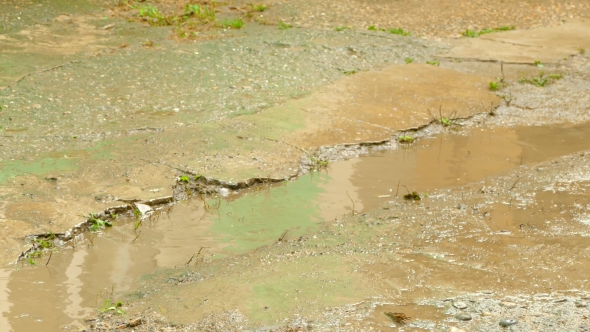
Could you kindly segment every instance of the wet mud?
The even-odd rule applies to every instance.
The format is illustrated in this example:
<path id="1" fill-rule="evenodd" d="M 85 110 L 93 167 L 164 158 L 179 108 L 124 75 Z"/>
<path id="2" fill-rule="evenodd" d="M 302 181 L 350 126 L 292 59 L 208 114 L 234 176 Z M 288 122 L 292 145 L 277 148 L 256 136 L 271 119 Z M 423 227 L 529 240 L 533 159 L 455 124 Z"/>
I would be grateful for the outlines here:
<path id="1" fill-rule="evenodd" d="M 163 309 L 172 321 L 185 323 L 218 311 L 234 301 L 252 322 L 268 323 L 294 312 L 298 301 L 308 301 L 307 295 L 288 305 L 274 296 L 289 283 L 299 284 L 301 280 L 257 282 L 264 272 L 256 269 L 235 281 L 232 273 L 226 278 L 213 266 L 238 259 L 253 262 L 252 253 L 265 252 L 282 243 L 293 246 L 292 242 L 306 244 L 311 234 L 324 233 L 334 227 L 353 227 L 348 220 L 362 215 L 362 225 L 394 224 L 399 229 L 385 237 L 395 242 L 383 243 L 377 248 L 402 252 L 407 264 L 430 272 L 420 274 L 424 284 L 447 285 L 452 288 L 464 283 L 472 283 L 465 290 L 474 291 L 491 281 L 482 273 L 486 266 L 498 267 L 507 258 L 488 254 L 494 247 L 501 253 L 513 246 L 564 246 L 563 240 L 532 239 L 510 236 L 523 233 L 575 234 L 588 217 L 584 195 L 558 194 L 547 191 L 491 202 L 474 197 L 470 192 L 459 205 L 449 207 L 462 212 L 477 206 L 479 223 L 458 227 L 468 233 L 479 229 L 489 236 L 506 238 L 501 241 L 463 236 L 459 242 L 439 242 L 446 232 L 455 232 L 457 224 L 438 225 L 436 219 L 445 219 L 445 213 L 437 215 L 429 233 L 437 234 L 436 246 L 431 249 L 405 244 L 396 234 L 413 234 L 429 244 L 432 235 L 416 235 L 416 226 L 403 215 L 367 217 L 367 214 L 401 212 L 413 206 L 437 210 L 436 204 L 450 188 L 461 188 L 516 168 L 524 168 L 564 155 L 588 149 L 589 127 L 585 125 L 564 127 L 475 128 L 444 131 L 432 137 L 425 137 L 413 144 L 399 144 L 396 150 L 385 151 L 331 164 L 324 171 L 316 171 L 285 184 L 264 184 L 252 189 L 228 191 L 226 196 L 197 198 L 162 208 L 142 220 L 128 217 L 123 212 L 105 232 L 85 232 L 49 255 L 50 250 L 32 261 L 38 266 L 28 267 L 29 261 L 21 260 L 17 271 L 5 270 L 6 278 L 5 293 L 10 306 L 4 325 L 19 330 L 51 325 L 56 327 L 80 325 L 102 307 L 106 299 L 114 299 L 132 291 L 137 292 L 136 279 L 148 284 L 161 278 L 161 274 L 151 275 L 158 269 L 165 275 L 172 273 L 167 282 L 184 286 L 186 291 L 196 291 L 204 302 L 194 308 L 195 298 L 185 298 L 192 303 L 189 321 L 175 308 Z M 323 278 L 336 278 L 334 287 L 352 287 L 351 292 L 325 291 L 326 298 L 298 310 L 308 314 L 323 307 L 336 305 L 342 298 L 364 300 L 363 294 L 375 287 L 361 286 L 356 279 L 342 280 L 335 276 L 351 267 L 351 262 L 334 262 L 329 246 L 311 247 L 295 271 L 312 284 L 298 290 L 311 296 L 321 291 L 313 286 L 315 263 L 305 262 L 312 257 L 329 255 L 321 261 Z M 364 324 L 380 326 L 395 325 L 383 312 L 402 312 L 423 328 L 447 318 L 442 310 L 413 308 L 377 308 Z M 397 264 L 367 263 L 362 259 L 356 262 L 364 277 L 377 282 L 401 281 L 395 271 Z M 570 206 L 565 200 L 580 201 L 572 215 L 555 216 L 558 200 L 560 209 Z M 217 284 L 236 281 L 241 286 L 219 296 Z M 352 231 L 357 246 L 364 247 L 373 236 Z M 404 202 L 403 195 L 410 191 L 417 191 L 423 203 Z M 574 279 L 585 263 L 578 259 L 570 275 L 562 270 L 563 277 Z M 414 300 L 433 294 L 433 290 L 414 289 L 410 298 Z M 279 312 L 267 316 L 256 313 L 263 303 Z M 473 271 L 458 280 L 457 274 L 464 269 L 462 261 L 481 272 Z M 522 267 L 502 267 L 504 275 L 521 273 Z M 568 247 L 583 247 L 586 241 L 570 238 Z M 461 249 L 469 245 L 469 258 L 461 257 Z M 542 282 L 554 273 L 533 275 Z M 550 224 L 558 217 L 565 220 L 556 228 Z M 522 185 L 516 177 L 513 190 Z M 42 300 L 28 294 L 43 294 Z M 38 288 L 20 286 L 25 284 L 39 285 Z M 525 209 L 533 200 L 535 208 Z M 517 283 L 519 291 L 527 286 Z M 491 190 L 484 185 L 482 191 Z"/>

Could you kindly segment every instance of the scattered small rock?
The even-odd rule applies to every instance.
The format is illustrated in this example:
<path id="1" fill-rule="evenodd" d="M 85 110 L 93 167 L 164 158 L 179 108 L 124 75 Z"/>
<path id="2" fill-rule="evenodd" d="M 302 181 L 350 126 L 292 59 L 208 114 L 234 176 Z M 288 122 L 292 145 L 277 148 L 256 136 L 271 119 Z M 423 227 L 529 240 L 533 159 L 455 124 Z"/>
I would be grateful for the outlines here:
<path id="1" fill-rule="evenodd" d="M 456 301 L 458 302 L 453 302 L 453 304 L 452 304 L 455 308 L 460 309 L 466 309 L 467 307 L 467 305 L 465 303 L 461 301 Z"/>
<path id="2" fill-rule="evenodd" d="M 472 316 L 468 313 L 460 313 L 454 316 L 457 320 L 463 321 L 467 321 L 472 320 Z"/>
<path id="3" fill-rule="evenodd" d="M 145 215 L 151 212 L 153 212 L 153 209 L 149 206 L 144 204 L 136 203 L 135 202 L 135 207 L 138 209 L 141 214 L 141 215 Z"/>
<path id="4" fill-rule="evenodd" d="M 516 308 L 517 306 L 517 304 L 512 302 L 501 302 L 500 304 L 504 307 L 509 309 Z"/>
<path id="5" fill-rule="evenodd" d="M 503 327 L 506 327 L 514 325 L 518 323 L 518 320 L 516 319 L 502 319 L 501 321 L 500 319 L 499 325 Z"/>
<path id="6" fill-rule="evenodd" d="M 127 322 L 127 327 L 134 327 L 138 326 L 142 324 L 142 318 L 140 317 L 137 317 L 130 319 L 128 323 Z"/>
<path id="7" fill-rule="evenodd" d="M 578 301 L 576 303 L 575 301 L 575 306 L 579 308 L 585 308 L 589 305 L 586 302 Z"/>
<path id="8" fill-rule="evenodd" d="M 451 327 L 449 331 L 450 332 L 465 332 L 465 330 L 454 327 Z"/>

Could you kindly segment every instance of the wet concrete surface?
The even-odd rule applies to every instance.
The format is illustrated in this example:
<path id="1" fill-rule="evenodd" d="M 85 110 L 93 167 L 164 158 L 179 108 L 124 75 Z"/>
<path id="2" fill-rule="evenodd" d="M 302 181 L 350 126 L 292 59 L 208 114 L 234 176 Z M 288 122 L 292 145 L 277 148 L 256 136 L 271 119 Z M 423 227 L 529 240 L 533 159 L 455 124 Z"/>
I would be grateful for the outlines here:
<path id="1" fill-rule="evenodd" d="M 365 277 L 336 281 L 336 288 L 343 283 L 352 288 L 343 298 L 361 300 L 380 282 L 402 281 L 395 270 L 399 260 L 430 272 L 421 273 L 421 284 L 446 285 L 452 289 L 467 282 L 472 285 L 465 288 L 474 291 L 483 286 L 494 288 L 482 270 L 496 269 L 512 246 L 562 247 L 567 233 L 568 250 L 585 247 L 585 241 L 571 238 L 587 218 L 585 195 L 565 195 L 544 191 L 507 201 L 481 199 L 469 192 L 457 209 L 462 212 L 475 205 L 482 219 L 475 225 L 455 220 L 441 226 L 437 219 L 446 219 L 444 209 L 431 226 L 417 225 L 412 221 L 419 216 L 408 218 L 401 215 L 369 217 L 365 213 L 398 214 L 414 205 L 429 212 L 439 209 L 435 202 L 443 199 L 450 188 L 461 188 L 516 168 L 523 168 L 561 156 L 588 149 L 589 124 L 564 127 L 479 128 L 448 130 L 410 145 L 399 144 L 399 148 L 332 164 L 325 171 L 312 173 L 287 184 L 264 186 L 230 194 L 227 198 L 207 198 L 207 204 L 197 198 L 165 208 L 141 221 L 122 216 L 117 219 L 113 228 L 96 234 L 89 233 L 71 245 L 33 260 L 37 266 L 28 267 L 26 261 L 20 262 L 18 270 L 4 270 L 5 317 L 3 326 L 14 331 L 82 325 L 82 319 L 92 317 L 108 297 L 113 300 L 127 293 L 144 292 L 137 288 L 136 280 L 140 279 L 149 284 L 161 276 L 141 277 L 163 269 L 165 275 L 180 270 L 187 275 L 169 277 L 168 282 L 183 284 L 188 282 L 186 291 L 196 288 L 206 305 L 188 296 L 183 305 L 191 309 L 187 311 L 163 300 L 147 300 L 163 307 L 171 321 L 189 323 L 235 303 L 251 320 L 269 323 L 281 317 L 288 317 L 298 305 L 288 305 L 274 298 L 271 289 L 285 287 L 285 280 L 274 283 L 260 282 L 261 271 L 248 272 L 249 277 L 234 280 L 212 266 L 234 260 L 254 262 L 251 252 L 264 252 L 280 243 L 315 241 L 308 238 L 310 234 L 324 233 L 333 228 L 352 227 L 340 241 L 352 241 L 352 247 L 336 256 L 366 247 L 376 234 L 358 235 L 357 224 L 344 221 L 362 215 L 361 225 L 396 225 L 396 233 L 383 236 L 394 242 L 380 244 L 379 248 L 403 253 L 404 258 L 394 259 L 391 263 L 356 260 L 337 263 L 328 257 L 325 263 L 333 266 L 333 270 L 321 272 L 322 278 L 338 278 L 336 273 L 352 268 L 359 269 Z M 389 309 L 402 312 L 424 326 L 448 318 L 442 310 L 410 309 L 398 306 Z M 308 314 L 325 306 L 338 304 L 339 295 L 333 290 L 315 304 L 306 306 L 302 313 Z M 255 304 L 267 300 L 279 309 L 278 316 L 263 317 L 256 313 Z M 362 324 L 385 326 L 390 324 L 381 307 Z M 571 274 L 561 271 L 565 278 L 577 280 L 585 263 L 578 258 Z M 216 294 L 219 283 L 229 282 L 241 285 L 230 293 Z M 440 242 L 458 228 L 469 234 L 479 229 L 479 237 L 452 234 L 458 241 Z M 403 196 L 409 191 L 418 191 L 423 203 L 404 203 Z M 510 236 L 523 233 L 545 233 L 560 237 L 551 241 L 544 237 L 535 238 Z M 514 266 L 502 268 L 502 275 L 516 275 L 527 268 Z M 436 291 L 415 289 L 409 299 L 415 300 Z M 327 254 L 335 249 L 316 249 L 311 245 L 310 257 Z M 558 214 L 552 206 L 558 201 L 560 208 L 570 209 L 571 215 Z M 541 283 L 553 275 L 552 271 L 533 275 Z M 311 296 L 320 290 L 313 286 L 312 277 L 307 289 Z M 457 280 L 466 266 L 475 271 Z M 523 289 L 523 285 L 510 282 L 508 290 Z M 357 284 L 365 278 L 372 280 L 373 286 Z M 405 242 L 420 239 L 422 248 Z M 299 264 L 300 274 L 314 273 Z M 464 245 L 470 247 L 468 257 L 462 257 Z M 559 259 L 557 255 L 549 253 L 545 260 Z M 397 234 L 415 235 L 403 241 Z M 544 222 L 532 217 L 537 213 L 543 216 Z M 559 223 L 557 229 L 550 224 L 557 218 Z M 505 254 L 489 254 L 493 248 Z M 579 202 L 574 206 L 563 200 Z M 539 213 L 539 206 L 548 208 Z M 294 303 L 308 299 L 303 296 Z"/>

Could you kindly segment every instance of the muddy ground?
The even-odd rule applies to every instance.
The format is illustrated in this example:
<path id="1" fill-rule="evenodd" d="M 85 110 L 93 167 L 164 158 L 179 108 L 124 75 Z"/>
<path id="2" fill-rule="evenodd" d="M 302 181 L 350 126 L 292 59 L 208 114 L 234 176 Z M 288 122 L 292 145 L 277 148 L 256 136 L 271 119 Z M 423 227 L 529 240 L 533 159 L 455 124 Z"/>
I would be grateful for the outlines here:
<path id="1" fill-rule="evenodd" d="M 519 150 L 510 155 L 513 164 L 462 183 L 450 181 L 427 189 L 430 195 L 416 204 L 398 196 L 372 205 L 353 192 L 357 205 L 318 222 L 311 233 L 289 234 L 258 249 L 217 256 L 213 249 L 203 254 L 200 265 L 174 269 L 146 270 L 137 288 L 116 295 L 125 302 L 125 315 L 110 314 L 95 321 L 63 324 L 65 328 L 115 328 L 142 314 L 137 330 L 367 330 L 406 329 L 486 331 L 500 329 L 500 320 L 518 319 L 512 330 L 588 330 L 587 198 L 589 145 L 563 148 L 558 133 L 548 142 L 541 141 L 553 129 L 586 131 L 584 123 L 590 120 L 590 7 L 585 1 L 483 1 L 369 2 L 359 1 L 313 2 L 303 1 L 261 1 L 268 8 L 256 13 L 240 0 L 215 7 L 218 17 L 246 21 L 241 29 L 217 27 L 210 21 L 185 38 L 172 26 L 156 26 L 125 3 L 114 1 L 3 1 L 0 22 L 0 216 L 3 244 L 0 259 L 7 266 L 31 245 L 22 238 L 28 234 L 63 233 L 92 214 L 122 203 L 119 199 L 181 198 L 199 183 L 195 176 L 235 183 L 250 178 L 285 179 L 320 168 L 329 174 L 335 162 L 373 151 L 406 148 L 399 136 L 421 139 L 451 135 L 476 136 L 472 130 L 547 126 L 534 140 L 547 155 L 535 159 Z M 183 15 L 184 1 L 150 2 L 169 15 Z M 25 328 L 7 308 L 18 302 L 6 299 L 6 328 Z M 516 30 L 485 33 L 471 39 L 462 32 L 514 26 Z M 409 167 L 417 174 L 437 172 L 429 160 Z M 383 312 L 404 313 L 410 321 L 388 318 Z M 492 155 L 493 147 L 472 146 L 469 155 L 480 149 Z M 453 161 L 459 169 L 466 161 L 460 158 Z M 370 149 L 363 142 L 383 142 Z M 187 185 L 178 177 L 191 174 Z"/>

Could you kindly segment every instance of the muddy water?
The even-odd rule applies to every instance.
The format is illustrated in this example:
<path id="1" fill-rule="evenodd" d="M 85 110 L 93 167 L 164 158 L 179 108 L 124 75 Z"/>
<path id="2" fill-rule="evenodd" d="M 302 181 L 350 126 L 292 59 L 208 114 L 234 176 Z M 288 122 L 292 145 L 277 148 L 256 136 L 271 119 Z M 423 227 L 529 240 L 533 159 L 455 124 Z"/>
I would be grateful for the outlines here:
<path id="1" fill-rule="evenodd" d="M 245 253 L 275 242 L 282 236 L 293 238 L 306 234 L 311 236 L 323 221 L 330 221 L 352 211 L 359 213 L 371 210 L 386 202 L 398 199 L 409 190 L 422 194 L 465 184 L 529 163 L 533 163 L 590 148 L 590 125 L 565 127 L 540 127 L 484 130 L 476 128 L 464 133 L 447 132 L 434 138 L 424 139 L 410 145 L 403 145 L 396 151 L 372 155 L 332 164 L 327 171 L 315 172 L 288 184 L 274 187 L 262 187 L 245 192 L 232 194 L 226 199 L 208 199 L 206 204 L 198 199 L 180 203 L 167 210 L 163 210 L 137 224 L 135 220 L 119 220 L 113 228 L 103 233 L 88 236 L 73 248 L 65 248 L 35 260 L 36 266 L 20 263 L 17 267 L 1 271 L 0 303 L 3 313 L 0 323 L 2 331 L 56 330 L 66 325 L 72 327 L 80 324 L 82 319 L 95 316 L 107 298 L 113 298 L 132 289 L 135 281 L 143 275 L 159 269 L 185 265 L 193 255 L 199 253 L 194 262 L 202 256 L 213 258 Z M 518 229 L 521 217 L 510 215 L 499 206 L 489 227 L 500 230 Z M 588 218 L 581 212 L 577 217 L 582 221 Z"/>

